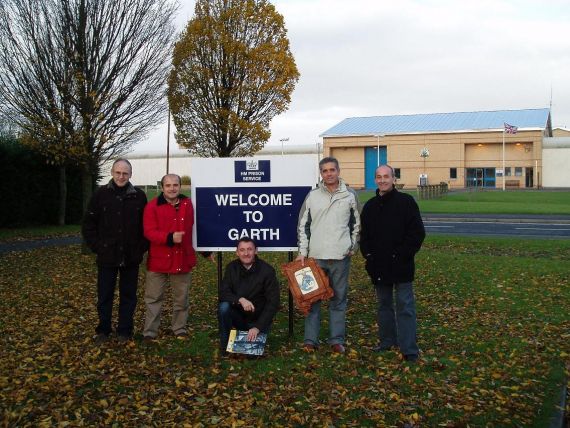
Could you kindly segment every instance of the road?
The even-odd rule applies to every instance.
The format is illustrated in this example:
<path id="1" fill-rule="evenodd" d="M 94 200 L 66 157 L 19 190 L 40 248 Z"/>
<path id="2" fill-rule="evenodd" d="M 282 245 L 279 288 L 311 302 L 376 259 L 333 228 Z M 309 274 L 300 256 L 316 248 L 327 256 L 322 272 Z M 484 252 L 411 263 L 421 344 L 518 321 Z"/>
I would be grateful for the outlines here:
<path id="1" fill-rule="evenodd" d="M 442 234 L 476 236 L 518 237 L 523 238 L 566 239 L 570 239 L 570 216 L 543 216 L 521 215 L 471 215 L 429 214 L 424 216 L 424 223 L 427 234 Z"/>
<path id="2" fill-rule="evenodd" d="M 493 214 L 489 215 L 469 214 L 424 214 L 423 219 L 427 234 L 441 234 L 471 236 L 486 236 L 532 238 L 553 239 L 570 239 L 570 216 L 518 215 L 499 215 Z M 78 236 L 63 237 L 43 239 L 0 242 L 0 254 L 17 251 L 24 251 L 43 247 L 79 244 L 82 239 Z"/>

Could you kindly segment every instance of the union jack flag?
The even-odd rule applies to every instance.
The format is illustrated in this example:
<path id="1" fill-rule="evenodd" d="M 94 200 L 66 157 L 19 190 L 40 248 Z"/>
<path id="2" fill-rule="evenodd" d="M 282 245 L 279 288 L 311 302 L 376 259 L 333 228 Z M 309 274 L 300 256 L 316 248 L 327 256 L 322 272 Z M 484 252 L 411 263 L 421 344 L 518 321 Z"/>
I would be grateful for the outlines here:
<path id="1" fill-rule="evenodd" d="M 504 123 L 504 132 L 510 134 L 516 134 L 518 130 L 518 127 L 516 126 L 511 125 L 505 122 Z"/>

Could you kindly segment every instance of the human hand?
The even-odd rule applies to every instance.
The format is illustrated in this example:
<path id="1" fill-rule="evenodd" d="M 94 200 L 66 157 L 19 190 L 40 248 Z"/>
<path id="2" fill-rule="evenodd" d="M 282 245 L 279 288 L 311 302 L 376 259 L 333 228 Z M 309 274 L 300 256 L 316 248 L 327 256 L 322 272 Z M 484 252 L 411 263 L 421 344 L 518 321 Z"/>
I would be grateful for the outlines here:
<path id="1" fill-rule="evenodd" d="M 255 341 L 259 333 L 259 329 L 255 327 L 252 328 L 248 330 L 247 340 L 251 342 L 251 341 Z"/>
<path id="2" fill-rule="evenodd" d="M 296 259 L 296 260 L 301 261 L 301 265 L 304 266 L 304 262 L 305 258 L 303 255 L 299 254 Z"/>
<path id="3" fill-rule="evenodd" d="M 180 231 L 178 232 L 174 232 L 173 235 L 173 242 L 177 244 L 181 243 L 182 241 L 183 236 L 185 233 L 184 231 Z"/>
<path id="4" fill-rule="evenodd" d="M 243 297 L 241 297 L 238 301 L 244 310 L 244 311 L 249 312 L 254 312 L 255 309 L 254 306 L 251 301 Z"/>

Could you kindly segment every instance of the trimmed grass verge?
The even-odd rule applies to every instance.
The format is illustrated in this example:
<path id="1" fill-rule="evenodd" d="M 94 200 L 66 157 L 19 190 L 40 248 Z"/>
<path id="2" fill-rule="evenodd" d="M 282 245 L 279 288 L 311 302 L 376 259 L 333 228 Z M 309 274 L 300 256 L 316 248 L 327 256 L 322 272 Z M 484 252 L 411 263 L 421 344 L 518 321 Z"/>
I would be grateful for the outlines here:
<path id="1" fill-rule="evenodd" d="M 484 214 L 507 214 L 570 215 L 570 191 L 475 191 L 452 192 L 447 195 L 437 199 L 417 201 L 422 213 Z M 375 195 L 374 191 L 366 191 L 359 194 L 360 199 L 363 203 Z M 409 191 L 410 195 L 416 196 L 416 191 Z"/>

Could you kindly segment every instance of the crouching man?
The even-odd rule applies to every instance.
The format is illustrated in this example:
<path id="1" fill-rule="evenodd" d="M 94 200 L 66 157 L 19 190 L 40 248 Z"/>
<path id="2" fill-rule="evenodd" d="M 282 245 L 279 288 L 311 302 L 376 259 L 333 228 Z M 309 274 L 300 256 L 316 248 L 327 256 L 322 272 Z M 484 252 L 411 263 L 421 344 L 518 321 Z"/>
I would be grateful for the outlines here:
<path id="1" fill-rule="evenodd" d="M 279 307 L 280 297 L 279 285 L 274 268 L 262 260 L 257 255 L 257 248 L 255 242 L 249 238 L 241 238 L 238 242 L 236 252 L 238 258 L 227 265 L 219 290 L 219 300 L 218 313 L 220 344 L 221 354 L 225 354 L 231 328 L 248 332 L 248 341 L 254 341 L 259 333 L 268 333 L 270 326 Z"/>

